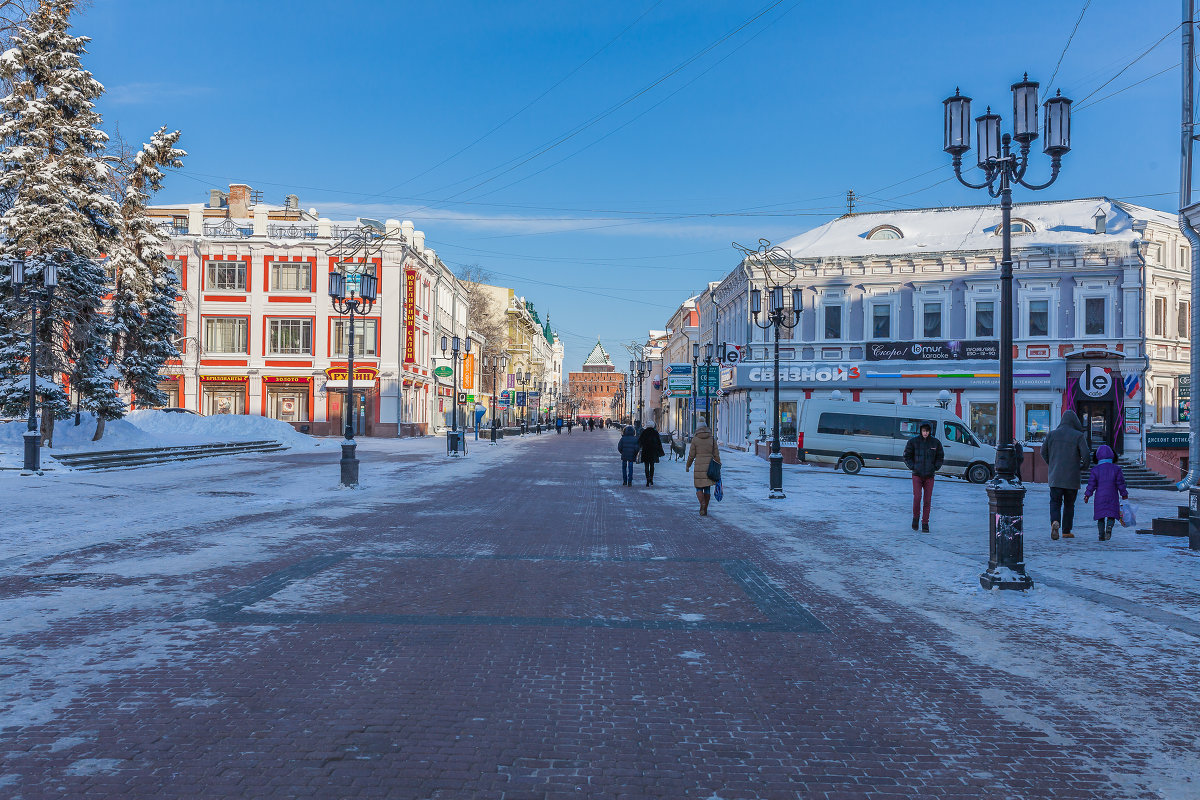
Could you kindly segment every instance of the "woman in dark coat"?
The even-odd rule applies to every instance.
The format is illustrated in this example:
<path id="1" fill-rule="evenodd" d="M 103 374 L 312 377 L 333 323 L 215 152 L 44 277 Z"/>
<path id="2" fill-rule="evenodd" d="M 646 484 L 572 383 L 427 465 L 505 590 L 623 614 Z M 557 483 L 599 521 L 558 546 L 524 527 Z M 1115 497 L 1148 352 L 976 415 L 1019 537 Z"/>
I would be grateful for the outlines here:
<path id="1" fill-rule="evenodd" d="M 1120 499 L 1129 499 L 1121 467 L 1115 463 L 1115 452 L 1107 445 L 1101 445 L 1097 450 L 1098 464 L 1091 468 L 1083 502 L 1088 503 L 1091 496 L 1095 495 L 1094 518 L 1097 522 L 1100 541 L 1108 541 L 1111 537 L 1114 523 L 1121 516 Z"/>
<path id="2" fill-rule="evenodd" d="M 653 422 L 648 422 L 638 439 L 645 473 L 646 483 L 648 487 L 653 485 L 655 464 L 664 454 L 660 435 L 656 429 Z"/>
<path id="3" fill-rule="evenodd" d="M 622 485 L 632 485 L 633 469 L 639 449 L 638 439 L 632 426 L 627 426 L 624 431 L 618 443 L 617 448 L 622 460 Z"/>

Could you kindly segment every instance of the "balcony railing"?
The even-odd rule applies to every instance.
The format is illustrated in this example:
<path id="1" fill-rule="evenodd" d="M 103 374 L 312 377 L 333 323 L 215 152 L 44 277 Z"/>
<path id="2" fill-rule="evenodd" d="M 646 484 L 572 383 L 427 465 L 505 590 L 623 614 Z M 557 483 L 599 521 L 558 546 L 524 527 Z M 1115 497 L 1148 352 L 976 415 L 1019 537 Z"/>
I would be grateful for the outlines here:
<path id="1" fill-rule="evenodd" d="M 167 236 L 180 236 L 188 234 L 188 228 L 186 224 L 181 225 L 170 221 L 156 223 L 154 227 L 160 233 Z"/>
<path id="2" fill-rule="evenodd" d="M 314 225 L 280 224 L 268 225 L 267 232 L 269 238 L 290 239 L 306 239 L 317 238 L 318 234 L 318 227 Z"/>
<path id="3" fill-rule="evenodd" d="M 204 224 L 203 229 L 204 235 L 225 238 L 245 238 L 253 235 L 253 228 L 249 225 L 240 224 L 231 219 L 227 219 L 218 224 Z"/>

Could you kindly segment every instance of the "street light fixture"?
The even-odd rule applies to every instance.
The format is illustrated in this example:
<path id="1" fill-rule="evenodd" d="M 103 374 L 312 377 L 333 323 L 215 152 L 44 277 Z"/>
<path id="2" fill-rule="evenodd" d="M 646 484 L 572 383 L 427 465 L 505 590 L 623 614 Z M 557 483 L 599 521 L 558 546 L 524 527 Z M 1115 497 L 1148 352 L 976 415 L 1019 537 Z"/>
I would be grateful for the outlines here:
<path id="1" fill-rule="evenodd" d="M 358 485 L 359 464 L 355 455 L 356 447 L 353 430 L 355 398 L 353 387 L 354 378 L 355 334 L 355 316 L 369 314 L 377 297 L 377 277 L 368 270 L 368 265 L 363 262 L 340 262 L 344 272 L 334 271 L 329 273 L 328 293 L 336 313 L 348 316 L 347 361 L 347 384 L 345 410 L 344 440 L 342 444 L 341 473 L 341 485 L 354 486 Z"/>
<path id="2" fill-rule="evenodd" d="M 491 433 L 490 440 L 492 444 L 496 444 L 498 422 L 496 415 L 496 397 L 498 389 L 498 371 L 504 370 L 507 365 L 507 354 L 494 354 L 484 356 L 483 363 L 484 367 L 491 370 L 492 377 L 491 406 Z"/>
<path id="3" fill-rule="evenodd" d="M 1062 157 L 1070 150 L 1070 100 L 1059 93 L 1042 104 L 1045 112 L 1043 152 L 1051 158 L 1050 180 L 1038 185 L 1025 181 L 1032 141 L 1038 139 L 1037 100 L 1038 82 L 1028 80 L 1027 73 L 1022 81 L 1012 85 L 1014 115 L 1012 135 L 1001 133 L 1001 117 L 988 111 L 975 119 L 979 149 L 976 162 L 987 180 L 978 184 L 967 181 L 962 174 L 962 156 L 971 149 L 969 118 L 971 99 L 958 93 L 944 101 L 944 151 L 952 156 L 955 175 L 964 186 L 976 189 L 986 188 L 991 197 L 1000 199 L 1002 244 L 999 415 L 995 475 L 988 485 L 989 507 L 989 563 L 979 580 L 985 589 L 1029 589 L 1034 584 L 1026 573 L 1023 557 L 1023 505 L 1025 490 L 1018 474 L 1020 451 L 1014 437 L 1013 386 L 1013 267 L 1011 250 L 1012 182 L 1031 190 L 1042 190 L 1053 184 L 1059 175 Z M 1017 141 L 1020 151 L 1013 154 L 1010 143 Z"/>
<path id="4" fill-rule="evenodd" d="M 45 313 L 49 313 L 58 279 L 58 264 L 51 260 L 46 260 L 42 265 L 42 284 L 45 291 L 40 297 L 32 285 L 28 286 L 26 299 L 31 309 L 30 347 L 29 354 L 29 413 L 24 441 L 23 474 L 42 474 L 40 463 L 40 434 L 38 428 L 37 409 L 37 332 L 39 303 L 44 305 Z M 14 290 L 14 299 L 19 301 L 22 287 L 26 285 L 25 262 L 23 255 L 17 257 L 12 266 L 11 280 Z"/>
<path id="5" fill-rule="evenodd" d="M 445 359 L 449 344 L 452 373 L 452 429 L 449 447 L 451 455 L 459 456 L 459 451 L 466 453 L 465 435 L 460 434 L 458 427 L 458 380 L 460 360 L 460 353 L 469 354 L 471 350 L 471 340 L 468 336 L 464 341 L 457 335 L 452 336 L 448 342 L 447 338 L 444 334 L 441 338 L 441 349 Z"/>
<path id="6" fill-rule="evenodd" d="M 700 346 L 697 341 L 692 344 L 692 362 L 693 370 L 691 406 L 692 407 L 691 422 L 692 435 L 694 436 L 697 428 L 697 417 L 698 411 L 697 407 L 698 385 L 699 376 L 698 369 Z"/>
<path id="7" fill-rule="evenodd" d="M 783 286 L 773 286 L 769 291 L 771 307 L 762 323 L 758 322 L 762 310 L 762 291 L 756 287 L 750 290 L 750 308 L 755 326 L 764 329 L 774 328 L 773 409 L 773 431 L 769 464 L 770 499 L 781 499 L 786 497 L 782 485 L 782 456 L 780 438 L 780 401 L 779 397 L 780 369 L 780 332 L 782 328 L 793 329 L 799 324 L 802 307 L 802 300 L 800 288 L 791 289 L 791 306 L 785 305 L 785 295 Z"/>

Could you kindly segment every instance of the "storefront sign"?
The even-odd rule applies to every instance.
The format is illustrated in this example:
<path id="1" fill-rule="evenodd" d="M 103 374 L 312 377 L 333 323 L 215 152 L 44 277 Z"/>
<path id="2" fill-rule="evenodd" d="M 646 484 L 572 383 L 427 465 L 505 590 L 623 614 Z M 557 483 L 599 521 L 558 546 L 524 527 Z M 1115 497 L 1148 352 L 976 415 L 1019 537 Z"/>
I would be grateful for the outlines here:
<path id="1" fill-rule="evenodd" d="M 460 405 L 464 404 L 468 402 L 468 395 L 464 392 L 459 392 L 457 396 L 457 401 Z"/>
<path id="2" fill-rule="evenodd" d="M 1190 375 L 1179 375 L 1177 381 L 1178 420 L 1181 422 L 1190 422 Z"/>
<path id="3" fill-rule="evenodd" d="M 526 407 L 526 393 L 520 391 L 515 393 L 517 407 Z"/>
<path id="4" fill-rule="evenodd" d="M 416 359 L 416 348 L 415 344 L 416 322 L 417 271 L 412 269 L 405 269 L 405 296 L 404 305 L 405 327 L 405 342 L 404 363 L 414 363 Z"/>
<path id="5" fill-rule="evenodd" d="M 1126 406 L 1124 409 L 1126 420 L 1130 422 L 1140 422 L 1142 418 L 1142 410 L 1140 406 Z"/>
<path id="6" fill-rule="evenodd" d="M 787 388 L 815 388 L 845 386 L 852 388 L 890 390 L 996 388 L 999 384 L 999 371 L 993 366 L 972 366 L 965 363 L 947 364 L 932 369 L 929 363 L 836 363 L 808 362 L 780 367 L 780 385 Z M 1059 360 L 1039 365 L 1018 365 L 1014 372 L 1014 387 L 1018 389 L 1065 389 L 1067 378 L 1065 364 Z M 737 366 L 735 380 L 727 389 L 753 389 L 769 387 L 773 381 L 773 368 L 744 365 Z"/>
<path id="7" fill-rule="evenodd" d="M 1026 348 L 1026 358 L 1031 359 L 1049 359 L 1051 355 L 1051 348 L 1047 345 L 1028 345 Z"/>
<path id="8" fill-rule="evenodd" d="M 369 366 L 355 367 L 354 378 L 354 382 L 374 382 L 378 377 L 378 368 Z M 334 381 L 348 381 L 348 367 L 330 367 L 324 371 L 327 379 Z"/>
<path id="9" fill-rule="evenodd" d="M 231 382 L 245 382 L 249 380 L 248 376 L 224 376 L 202 375 L 199 380 L 204 381 Z"/>
<path id="10" fill-rule="evenodd" d="M 735 365 L 742 360 L 742 347 L 737 345 L 730 345 L 726 344 L 722 359 L 725 364 L 731 365 Z"/>
<path id="11" fill-rule="evenodd" d="M 1112 392 L 1114 383 L 1111 370 L 1089 364 L 1080 375 L 1078 383 L 1081 392 L 1091 399 L 1100 399 L 1106 397 Z"/>
<path id="12" fill-rule="evenodd" d="M 474 389 L 475 359 L 475 354 L 468 353 L 463 356 L 463 373 L 461 383 L 463 389 Z"/>
<path id="13" fill-rule="evenodd" d="M 262 378 L 262 382 L 270 384 L 304 384 L 311 383 L 312 378 L 308 376 L 267 376 Z"/>
<path id="14" fill-rule="evenodd" d="M 1185 431 L 1148 431 L 1146 437 L 1146 448 L 1163 449 L 1186 449 L 1189 445 L 1189 433 Z"/>
<path id="15" fill-rule="evenodd" d="M 1141 423 L 1132 421 L 1126 420 L 1125 427 L 1125 434 L 1140 434 L 1141 430 Z"/>
<path id="16" fill-rule="evenodd" d="M 839 364 L 837 365 L 813 365 L 784 367 L 780 367 L 780 382 L 816 382 L 820 383 L 841 382 L 859 378 L 861 374 L 858 365 Z M 774 369 L 770 367 L 755 367 L 747 370 L 747 379 L 752 383 L 774 383 Z"/>
<path id="17" fill-rule="evenodd" d="M 907 361 L 954 360 L 960 359 L 995 360 L 999 359 L 999 343 L 995 341 L 981 340 L 977 341 L 932 341 L 910 342 L 888 342 L 870 343 L 865 347 L 866 360 L 873 361 L 902 360 Z"/>
<path id="18" fill-rule="evenodd" d="M 736 369 L 731 366 L 729 367 L 722 367 L 720 374 L 720 389 L 727 389 L 735 385 L 736 381 Z"/>
<path id="19" fill-rule="evenodd" d="M 448 366 L 439 366 L 433 370 L 433 374 L 438 377 L 451 377 L 453 374 L 453 369 Z"/>

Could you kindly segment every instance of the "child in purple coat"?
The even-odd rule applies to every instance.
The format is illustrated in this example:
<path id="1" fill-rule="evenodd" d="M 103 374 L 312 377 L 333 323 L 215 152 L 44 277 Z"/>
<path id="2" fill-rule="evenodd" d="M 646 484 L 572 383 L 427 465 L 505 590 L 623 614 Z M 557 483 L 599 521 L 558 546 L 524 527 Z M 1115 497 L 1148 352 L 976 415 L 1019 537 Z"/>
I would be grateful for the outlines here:
<path id="1" fill-rule="evenodd" d="M 1121 516 L 1120 499 L 1129 499 L 1122 470 L 1115 462 L 1115 453 L 1108 445 L 1101 445 L 1096 452 L 1099 463 L 1092 467 L 1084 497 L 1085 504 L 1095 494 L 1094 518 L 1097 522 L 1100 541 L 1108 541 L 1111 537 L 1114 523 Z"/>

